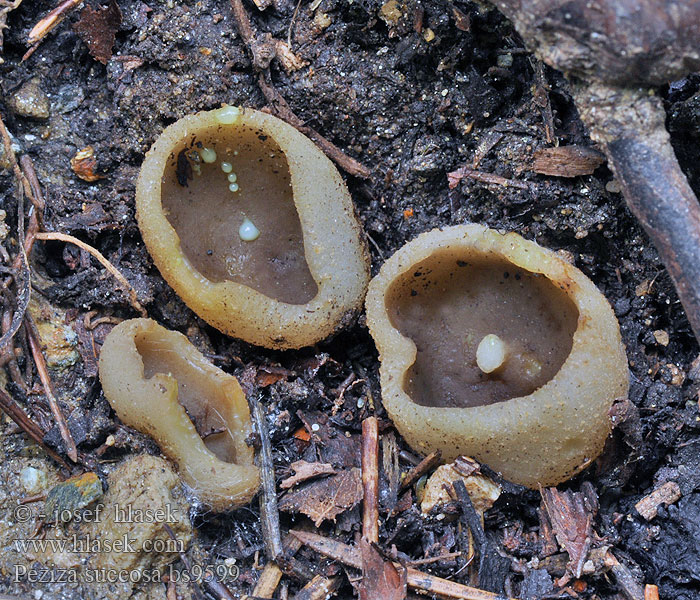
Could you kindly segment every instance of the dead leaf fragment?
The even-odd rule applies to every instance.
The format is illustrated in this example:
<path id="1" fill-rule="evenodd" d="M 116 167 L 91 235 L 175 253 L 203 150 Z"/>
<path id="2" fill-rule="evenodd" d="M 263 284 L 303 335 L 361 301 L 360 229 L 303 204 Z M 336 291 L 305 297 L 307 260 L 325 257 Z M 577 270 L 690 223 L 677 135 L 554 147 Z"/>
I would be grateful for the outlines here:
<path id="1" fill-rule="evenodd" d="M 280 483 L 281 489 L 288 489 L 299 483 L 322 475 L 335 474 L 336 472 L 330 464 L 316 462 L 312 463 L 303 460 L 299 460 L 291 464 L 291 468 L 294 470 L 295 474 L 287 478 Z"/>
<path id="2" fill-rule="evenodd" d="M 359 584 L 359 594 L 360 600 L 405 600 L 407 591 L 407 582 L 406 569 L 398 566 L 392 562 L 384 560 L 371 543 L 362 538 L 359 543 L 362 561 L 362 579 Z"/>
<path id="3" fill-rule="evenodd" d="M 112 49 L 115 41 L 116 33 L 122 21 L 122 14 L 116 0 L 111 0 L 108 6 L 95 10 L 88 5 L 81 11 L 80 18 L 73 28 L 88 47 L 91 56 L 105 65 L 112 56 Z"/>
<path id="4" fill-rule="evenodd" d="M 436 505 L 448 502 L 452 500 L 448 491 L 451 487 L 452 482 L 459 480 L 463 481 L 473 505 L 476 511 L 481 514 L 490 508 L 501 493 L 500 487 L 488 478 L 473 470 L 474 462 L 466 457 L 460 457 L 454 463 L 440 466 L 428 480 L 425 486 L 421 507 L 422 513 L 429 513 Z M 469 473 L 466 477 L 463 473 Z"/>
<path id="5" fill-rule="evenodd" d="M 570 559 L 566 570 L 577 579 L 581 577 L 584 564 L 591 546 L 592 538 L 592 530 L 593 512 L 586 504 L 584 493 L 567 491 L 561 492 L 554 488 L 541 489 L 544 506 L 559 544 L 566 550 Z"/>
<path id="6" fill-rule="evenodd" d="M 76 153 L 76 154 L 70 161 L 72 169 L 80 179 L 89 182 L 93 182 L 104 178 L 104 175 L 95 172 L 97 165 L 97 160 L 92 146 L 87 146 Z"/>
<path id="7" fill-rule="evenodd" d="M 604 162 L 605 158 L 603 154 L 589 146 L 572 145 L 550 148 L 536 150 L 533 157 L 532 169 L 537 173 L 553 176 L 566 177 L 573 177 L 591 174 Z"/>
<path id="8" fill-rule="evenodd" d="M 355 467 L 341 472 L 328 478 L 310 483 L 284 496 L 279 505 L 279 510 L 295 513 L 300 512 L 311 518 L 317 528 L 325 520 L 335 521 L 336 517 L 343 512 L 356 506 L 362 499 L 363 495 L 360 469 Z"/>

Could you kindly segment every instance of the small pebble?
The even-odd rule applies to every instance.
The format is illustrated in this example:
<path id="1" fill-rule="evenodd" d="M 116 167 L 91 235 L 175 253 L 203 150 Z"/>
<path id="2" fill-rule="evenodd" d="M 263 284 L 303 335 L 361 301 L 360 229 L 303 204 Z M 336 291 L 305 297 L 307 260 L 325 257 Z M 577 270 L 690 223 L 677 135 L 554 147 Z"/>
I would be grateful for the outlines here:
<path id="1" fill-rule="evenodd" d="M 7 103 L 8 108 L 15 114 L 19 116 L 37 119 L 47 119 L 50 115 L 50 105 L 49 100 L 46 94 L 39 85 L 39 80 L 34 78 L 24 84 L 8 98 Z"/>
<path id="2" fill-rule="evenodd" d="M 33 467 L 25 467 L 20 473 L 20 480 L 26 492 L 30 494 L 39 493 L 46 483 L 46 476 L 44 472 Z"/>

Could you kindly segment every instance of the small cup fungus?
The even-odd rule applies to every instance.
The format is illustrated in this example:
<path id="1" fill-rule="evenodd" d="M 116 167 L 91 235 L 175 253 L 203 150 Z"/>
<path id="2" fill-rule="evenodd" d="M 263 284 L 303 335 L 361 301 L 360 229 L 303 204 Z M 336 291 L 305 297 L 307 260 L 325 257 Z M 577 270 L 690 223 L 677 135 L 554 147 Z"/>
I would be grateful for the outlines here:
<path id="1" fill-rule="evenodd" d="M 166 128 L 148 153 L 140 172 L 136 192 L 137 219 L 145 242 L 164 278 L 197 314 L 225 333 L 259 345 L 277 349 L 297 348 L 318 342 L 343 326 L 362 304 L 369 277 L 368 255 L 347 189 L 335 166 L 310 140 L 282 120 L 255 110 L 226 106 L 220 109 L 189 115 Z"/>
<path id="2" fill-rule="evenodd" d="M 628 369 L 617 321 L 606 299 L 583 273 L 548 250 L 513 233 L 503 235 L 479 225 L 469 224 L 424 233 L 403 247 L 388 260 L 370 284 L 366 303 L 368 324 L 381 356 L 380 374 L 384 406 L 411 447 L 425 453 L 439 449 L 448 462 L 460 455 L 474 456 L 514 482 L 533 487 L 558 484 L 591 462 L 601 451 L 611 428 L 608 411 L 613 401 L 628 394 Z"/>
<path id="3" fill-rule="evenodd" d="M 102 348 L 99 363 L 99 374 L 105 395 L 123 423 L 151 436 L 156 440 L 165 455 L 177 463 L 180 475 L 204 504 L 219 512 L 248 502 L 257 493 L 259 474 L 253 460 L 255 454 L 245 441 L 252 430 L 248 404 L 237 379 L 215 367 L 180 333 L 168 330 L 149 319 L 132 319 L 121 323 L 109 333 Z"/>

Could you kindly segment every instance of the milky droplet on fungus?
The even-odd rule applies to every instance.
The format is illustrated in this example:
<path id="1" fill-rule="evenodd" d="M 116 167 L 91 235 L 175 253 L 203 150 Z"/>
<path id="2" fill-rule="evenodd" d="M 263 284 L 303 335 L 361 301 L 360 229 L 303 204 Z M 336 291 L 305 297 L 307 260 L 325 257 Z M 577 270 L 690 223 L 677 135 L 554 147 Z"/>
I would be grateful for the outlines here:
<path id="1" fill-rule="evenodd" d="M 120 323 L 107 336 L 100 355 L 99 372 L 104 394 L 123 423 L 153 437 L 163 452 L 177 465 L 180 476 L 204 504 L 216 511 L 224 511 L 248 502 L 257 491 L 259 480 L 258 468 L 254 464 L 254 452 L 246 441 L 252 430 L 249 408 L 245 396 L 236 378 L 215 367 L 180 333 L 168 330 L 149 319 L 132 319 Z"/>
<path id="2" fill-rule="evenodd" d="M 278 118 L 255 110 L 226 106 L 220 109 L 189 115 L 166 128 L 146 156 L 138 180 L 136 194 L 137 217 L 144 241 L 162 275 L 191 309 L 219 330 L 249 342 L 272 348 L 296 348 L 316 343 L 345 325 L 361 306 L 369 278 L 368 256 L 349 193 L 335 166 L 309 139 Z"/>
<path id="3" fill-rule="evenodd" d="M 610 431 L 609 409 L 616 398 L 627 396 L 629 371 L 617 321 L 608 302 L 585 275 L 552 252 L 513 233 L 504 235 L 473 223 L 422 234 L 393 254 L 370 284 L 366 303 L 368 324 L 381 356 L 380 373 L 383 403 L 402 435 L 412 447 L 424 454 L 439 449 L 447 462 L 462 454 L 474 456 L 514 482 L 533 487 L 558 484 L 597 458 Z"/>

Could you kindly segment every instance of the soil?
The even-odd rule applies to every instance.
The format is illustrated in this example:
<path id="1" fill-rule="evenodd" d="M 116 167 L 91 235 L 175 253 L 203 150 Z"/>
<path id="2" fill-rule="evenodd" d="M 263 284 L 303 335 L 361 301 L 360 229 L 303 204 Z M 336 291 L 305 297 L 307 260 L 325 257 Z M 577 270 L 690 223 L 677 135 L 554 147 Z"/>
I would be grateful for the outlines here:
<path id="1" fill-rule="evenodd" d="M 305 3 L 281 0 L 263 12 L 245 4 L 257 32 L 291 42 L 291 50 L 309 65 L 288 74 L 273 60 L 270 80 L 302 120 L 372 170 L 369 179 L 346 178 L 369 243 L 373 272 L 410 238 L 431 228 L 471 221 L 518 233 L 564 254 L 594 281 L 615 308 L 630 361 L 632 405 L 602 459 L 560 489 L 579 490 L 591 483 L 601 502 L 594 528 L 639 583 L 659 584 L 662 599 L 689 600 L 700 597 L 700 439 L 698 347 L 668 276 L 656 252 L 627 209 L 605 164 L 592 174 L 570 178 L 539 175 L 530 168 L 534 151 L 547 147 L 546 108 L 551 105 L 555 137 L 560 145 L 590 144 L 562 75 L 543 66 L 525 51 L 514 29 L 496 10 L 481 2 L 338 0 Z M 8 16 L 0 78 L 0 113 L 20 148 L 31 157 L 47 200 L 42 229 L 72 234 L 95 247 L 126 275 L 152 319 L 184 333 L 221 368 L 238 375 L 250 368 L 284 375 L 256 381 L 271 431 L 275 469 L 282 480 L 295 460 L 325 461 L 334 444 L 302 443 L 290 434 L 308 422 L 325 424 L 329 439 L 356 439 L 363 418 L 374 412 L 381 418 L 383 436 L 394 435 L 381 403 L 376 350 L 362 318 L 333 339 L 297 352 L 270 352 L 224 336 L 194 316 L 161 278 L 141 240 L 134 216 L 134 184 L 144 154 L 165 126 L 188 113 L 227 104 L 266 106 L 246 46 L 238 36 L 229 3 L 219 0 L 176 2 L 118 0 L 122 15 L 111 59 L 104 65 L 94 59 L 73 27 L 81 12 L 72 12 L 23 63 L 28 31 L 55 6 L 53 0 L 25 2 Z M 32 256 L 33 287 L 65 312 L 65 321 L 75 331 L 82 360 L 50 373 L 83 459 L 74 472 L 92 468 L 103 478 L 123 457 L 142 452 L 159 453 L 151 440 L 120 425 L 100 391 L 84 317 L 136 317 L 126 295 L 100 265 L 75 247 L 58 242 L 38 242 Z M 265 558 L 257 503 L 221 516 L 192 509 L 199 557 L 209 563 L 235 558 L 241 576 L 228 585 L 234 593 L 249 593 Z M 486 532 L 500 552 L 536 568 L 539 527 L 540 493 L 510 486 L 486 517 Z M 382 516 L 379 544 L 416 560 L 460 549 L 456 521 L 433 515 L 423 519 L 416 503 L 397 516 Z M 696 194 L 700 194 L 700 76 L 691 76 L 658 90 L 665 100 L 674 148 Z M 16 470 L 38 458 L 20 431 L 3 423 L 1 482 L 4 510 L 18 501 Z M 6 556 L 0 587 L 4 593 L 42 593 L 45 599 L 90 597 L 91 590 L 69 585 L 13 582 Z M 620 578 L 596 571 L 563 593 L 586 598 L 628 598 Z M 5 387 L 47 433 L 46 440 L 60 448 L 60 438 L 42 394 L 27 395 L 10 381 Z M 680 485 L 681 498 L 648 522 L 635 511 L 634 503 L 668 480 Z M 23 84 L 34 80 L 50 102 L 49 118 L 23 117 L 12 100 Z M 526 187 L 504 187 L 466 178 L 450 191 L 446 174 L 476 159 L 479 170 L 528 183 Z M 16 232 L 17 206 L 14 177 L 8 169 L 0 171 L 0 203 L 12 232 Z M 85 146 L 93 146 L 100 180 L 83 182 L 71 168 L 70 159 Z M 350 544 L 359 526 L 357 508 L 319 529 Z M 456 558 L 420 568 L 468 584 L 474 570 L 461 568 Z M 511 570 L 504 591 L 516 596 L 535 581 Z M 91 331 L 97 347 L 110 327 L 106 323 Z M 332 412 L 343 385 L 351 377 L 340 411 Z M 283 529 L 304 520 L 282 514 Z M 346 581 L 337 597 L 352 598 L 352 588 Z M 340 571 L 324 561 L 320 567 L 327 575 Z M 318 563 L 311 551 L 302 550 L 301 559 Z M 306 583 L 290 578 L 290 593 Z M 551 580 L 538 589 L 552 595 Z M 13 255 L 12 233 L 4 244 Z M 401 453 L 403 471 L 412 466 Z M 111 433 L 117 443 L 103 446 Z M 398 436 L 400 450 L 411 451 Z"/>

